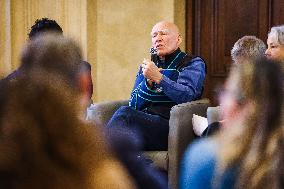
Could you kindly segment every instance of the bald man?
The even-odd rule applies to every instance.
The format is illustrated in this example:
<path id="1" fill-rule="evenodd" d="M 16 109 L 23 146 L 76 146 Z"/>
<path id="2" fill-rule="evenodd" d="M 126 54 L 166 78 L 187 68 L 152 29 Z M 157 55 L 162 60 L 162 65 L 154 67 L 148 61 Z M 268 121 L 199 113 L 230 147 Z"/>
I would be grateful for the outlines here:
<path id="1" fill-rule="evenodd" d="M 143 140 L 143 150 L 167 150 L 168 144 L 169 120 L 171 108 L 175 105 L 196 100 L 201 98 L 205 76 L 205 64 L 201 57 L 192 56 L 181 51 L 179 47 L 182 41 L 178 28 L 174 23 L 162 21 L 154 25 L 151 32 L 152 44 L 153 53 L 150 60 L 146 58 L 143 60 L 134 85 L 129 102 L 129 106 L 122 106 L 117 110 L 108 124 L 108 128 L 121 127 L 127 127 L 139 133 Z"/>

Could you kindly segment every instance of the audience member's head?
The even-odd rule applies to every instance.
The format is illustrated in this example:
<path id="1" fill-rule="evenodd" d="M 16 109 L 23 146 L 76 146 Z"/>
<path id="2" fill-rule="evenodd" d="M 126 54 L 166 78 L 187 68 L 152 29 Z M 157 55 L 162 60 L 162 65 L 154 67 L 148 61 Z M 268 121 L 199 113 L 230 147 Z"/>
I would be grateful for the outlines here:
<path id="1" fill-rule="evenodd" d="M 53 33 L 46 33 L 35 38 L 27 43 L 22 53 L 21 60 L 22 66 L 27 73 L 31 70 L 38 68 L 46 70 L 48 72 L 53 72 L 64 77 L 70 86 L 74 87 L 74 89 L 80 91 L 85 97 L 84 107 L 89 103 L 89 99 L 91 89 L 89 89 L 91 84 L 89 74 L 86 74 L 86 70 L 88 70 L 88 67 L 86 63 L 82 61 L 81 49 L 78 46 L 74 41 L 61 35 L 57 35 Z"/>
<path id="2" fill-rule="evenodd" d="M 250 64 L 240 64 L 233 67 L 226 84 L 224 93 L 221 97 L 222 116 L 224 121 L 220 139 L 222 145 L 219 149 L 219 163 L 218 167 L 221 174 L 233 166 L 238 167 L 238 176 L 236 188 L 247 188 L 244 186 L 250 186 L 250 188 L 282 188 L 278 186 L 283 179 L 284 147 L 283 124 L 281 124 L 281 115 L 283 100 L 283 82 L 281 69 L 279 63 L 270 60 L 262 59 Z"/>
<path id="3" fill-rule="evenodd" d="M 265 54 L 268 58 L 280 61 L 283 65 L 284 59 L 284 25 L 280 25 L 282 26 L 276 26 L 271 28 L 270 32 L 268 34 L 267 43 L 268 47 Z"/>
<path id="4" fill-rule="evenodd" d="M 36 39 L 41 37 L 38 35 L 58 35 L 60 39 L 61 40 L 65 40 L 67 39 L 62 36 L 63 32 L 62 29 L 57 23 L 55 20 L 51 20 L 47 18 L 43 18 L 35 21 L 35 23 L 31 28 L 31 32 L 30 30 L 29 37 L 30 39 L 40 41 L 41 39 Z M 87 106 L 92 102 L 93 86 L 91 74 L 91 65 L 87 62 L 82 60 L 81 52 L 80 51 L 81 61 L 81 70 L 79 76 L 79 80 L 72 76 L 74 76 L 75 75 L 70 75 L 72 78 L 76 80 L 75 82 L 82 94 L 85 94 L 87 101 Z M 32 64 L 28 62 L 29 60 L 25 61 L 21 61 L 23 62 L 22 67 L 26 67 L 27 64 Z M 65 53 L 67 51 L 62 49 L 61 51 L 53 50 L 59 54 L 61 53 Z M 74 49 L 71 53 L 75 52 L 74 56 L 75 56 L 79 53 L 76 53 L 79 50 Z M 64 44 L 64 48 L 68 48 L 68 44 Z M 59 65 L 57 65 L 57 70 L 59 67 Z M 67 43 L 71 43 L 70 40 L 69 42 L 65 42 Z M 70 46 L 74 47 L 74 44 Z M 66 54 L 66 57 L 70 56 Z M 67 59 L 65 62 L 69 62 Z M 69 53 L 72 50 L 70 49 Z M 62 63 L 57 62 L 60 64 Z"/>
<path id="5" fill-rule="evenodd" d="M 265 43 L 261 40 L 257 38 L 254 36 L 245 36 L 241 38 L 234 44 L 234 45 L 231 51 L 231 55 L 233 62 L 239 64 L 237 63 L 252 62 L 249 60 L 254 60 L 263 57 L 266 49 Z"/>
<path id="6" fill-rule="evenodd" d="M 41 19 L 37 19 L 34 24 L 31 28 L 31 30 L 29 34 L 29 39 L 33 39 L 35 37 L 39 34 L 47 32 L 51 32 L 61 34 L 61 35 L 63 34 L 63 30 L 62 29 L 55 20 L 51 20 L 47 18 L 43 18 Z"/>

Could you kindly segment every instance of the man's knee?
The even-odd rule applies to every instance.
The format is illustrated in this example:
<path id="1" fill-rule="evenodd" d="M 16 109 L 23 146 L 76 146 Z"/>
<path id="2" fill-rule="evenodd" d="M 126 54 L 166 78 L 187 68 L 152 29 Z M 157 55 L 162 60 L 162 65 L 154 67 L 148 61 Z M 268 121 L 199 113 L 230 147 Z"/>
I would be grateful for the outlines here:
<path id="1" fill-rule="evenodd" d="M 128 106 L 121 106 L 115 113 L 114 115 L 117 115 L 115 114 L 120 115 L 128 115 L 132 113 L 130 112 L 136 111 L 134 109 Z"/>
<path id="2" fill-rule="evenodd" d="M 130 113 L 133 109 L 127 106 L 121 106 L 114 114 L 111 119 L 108 123 L 107 126 L 110 127 L 119 125 L 123 126 L 121 125 L 126 125 L 128 122 L 128 118 L 131 113 Z"/>

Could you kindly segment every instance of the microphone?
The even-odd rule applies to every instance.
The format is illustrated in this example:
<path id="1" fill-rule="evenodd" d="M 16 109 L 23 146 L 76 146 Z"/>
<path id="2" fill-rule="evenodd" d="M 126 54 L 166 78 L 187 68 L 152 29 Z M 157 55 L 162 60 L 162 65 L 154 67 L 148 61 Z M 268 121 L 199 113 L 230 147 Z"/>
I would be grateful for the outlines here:
<path id="1" fill-rule="evenodd" d="M 157 66 L 158 60 L 157 49 L 153 47 L 151 47 L 149 51 L 149 52 L 151 56 L 151 61 L 155 63 L 156 67 Z"/>
<path id="2" fill-rule="evenodd" d="M 156 49 L 153 47 L 151 47 L 149 51 L 150 54 L 157 54 L 157 49 Z"/>
<path id="3" fill-rule="evenodd" d="M 158 60 L 157 49 L 153 47 L 151 47 L 149 51 L 149 52 L 151 56 L 151 61 L 155 63 L 154 64 L 158 67 L 159 67 L 158 62 Z M 150 88 L 157 90 L 159 90 L 159 88 L 157 88 L 157 84 L 154 82 L 152 82 L 152 87 Z M 149 79 L 146 80 L 149 81 Z"/>

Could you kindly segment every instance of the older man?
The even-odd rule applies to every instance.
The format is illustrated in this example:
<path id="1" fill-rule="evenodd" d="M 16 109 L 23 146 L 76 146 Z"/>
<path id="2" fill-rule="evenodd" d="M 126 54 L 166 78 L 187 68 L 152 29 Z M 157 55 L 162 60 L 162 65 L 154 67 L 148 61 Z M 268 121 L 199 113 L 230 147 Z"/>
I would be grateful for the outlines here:
<path id="1" fill-rule="evenodd" d="M 167 148 L 169 125 L 169 117 L 171 107 L 177 104 L 200 99 L 202 94 L 205 75 L 205 62 L 199 57 L 194 57 L 181 51 L 179 47 L 182 41 L 178 27 L 170 22 L 162 21 L 155 24 L 151 32 L 153 53 L 151 60 L 144 58 L 139 71 L 137 75 L 133 90 L 130 97 L 129 106 L 124 106 L 117 110 L 108 124 L 108 128 L 117 127 L 129 127 L 139 132 L 144 140 L 144 150 L 166 150 Z"/>

